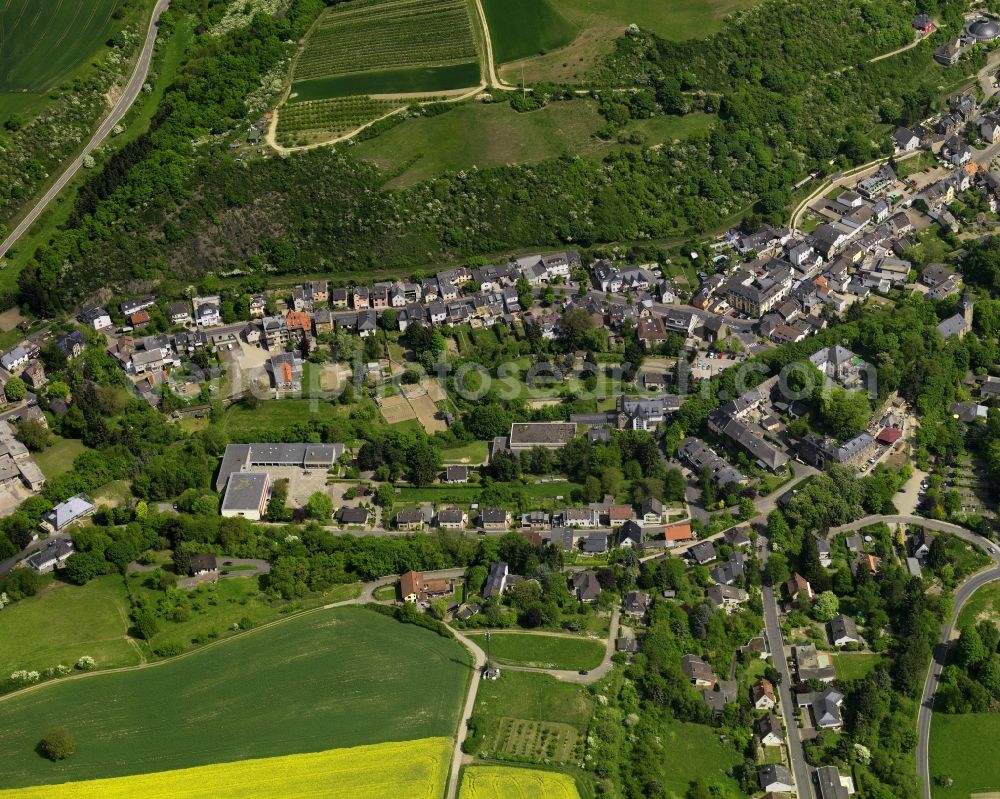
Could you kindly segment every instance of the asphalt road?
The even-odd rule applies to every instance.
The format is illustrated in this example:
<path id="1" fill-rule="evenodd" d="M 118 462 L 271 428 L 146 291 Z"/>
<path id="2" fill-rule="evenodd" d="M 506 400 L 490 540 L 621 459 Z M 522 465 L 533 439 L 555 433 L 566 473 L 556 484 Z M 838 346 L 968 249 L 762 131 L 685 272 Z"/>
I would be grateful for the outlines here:
<path id="1" fill-rule="evenodd" d="M 799 799 L 810 799 L 814 796 L 811 771 L 805 757 L 801 739 L 795 716 L 796 705 L 793 701 L 791 691 L 792 680 L 779 620 L 777 600 L 772 587 L 766 584 L 762 590 L 762 594 L 766 636 L 774 665 L 781 676 L 781 682 L 778 687 L 783 721 L 785 727 L 791 765 Z M 760 549 L 762 566 L 766 565 L 769 557 L 769 543 Z"/>
<path id="2" fill-rule="evenodd" d="M 151 18 L 145 41 L 132 76 L 121 97 L 97 129 L 89 142 L 24 218 L 0 245 L 0 258 L 4 255 L 27 231 L 52 201 L 76 174 L 82 166 L 85 157 L 102 143 L 131 107 L 145 82 L 150 68 L 159 17 L 169 4 L 170 0 L 157 0 Z"/>

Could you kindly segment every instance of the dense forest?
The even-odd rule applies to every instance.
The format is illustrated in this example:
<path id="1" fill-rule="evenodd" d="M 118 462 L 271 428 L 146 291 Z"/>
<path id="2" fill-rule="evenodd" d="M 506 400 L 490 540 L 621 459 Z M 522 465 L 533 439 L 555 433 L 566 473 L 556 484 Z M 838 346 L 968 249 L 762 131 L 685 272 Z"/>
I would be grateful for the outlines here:
<path id="1" fill-rule="evenodd" d="M 36 313 L 53 314 L 67 309 L 112 280 L 122 285 L 165 275 L 187 277 L 213 270 L 300 273 L 394 267 L 402 270 L 511 249 L 649 239 L 678 241 L 719 227 L 752 212 L 754 218 L 780 218 L 789 201 L 789 185 L 811 171 L 864 161 L 884 149 L 892 124 L 916 120 L 933 104 L 942 73 L 930 58 L 930 44 L 870 65 L 866 59 L 906 41 L 911 11 L 891 2 L 769 2 L 736 18 L 714 37 L 695 43 L 668 44 L 644 33 L 621 38 L 616 52 L 594 77 L 596 93 L 625 82 L 640 88 L 626 106 L 615 96 L 601 101 L 609 121 L 699 108 L 719 114 L 709 135 L 666 148 L 615 152 L 601 162 L 569 156 L 535 165 L 463 171 L 395 192 L 382 191 L 384 174 L 328 147 L 289 158 L 237 163 L 220 144 L 191 144 L 247 124 L 245 98 L 258 88 L 259 77 L 281 60 L 321 8 L 321 0 L 294 0 L 285 14 L 273 19 L 258 14 L 252 25 L 213 39 L 202 33 L 154 120 L 149 140 L 110 160 L 82 194 L 72 224 L 37 252 L 20 280 L 23 298 Z M 204 32 L 221 9 L 207 0 L 177 0 L 171 14 L 195 13 Z M 951 20 L 959 4 L 947 3 L 934 10 Z"/>

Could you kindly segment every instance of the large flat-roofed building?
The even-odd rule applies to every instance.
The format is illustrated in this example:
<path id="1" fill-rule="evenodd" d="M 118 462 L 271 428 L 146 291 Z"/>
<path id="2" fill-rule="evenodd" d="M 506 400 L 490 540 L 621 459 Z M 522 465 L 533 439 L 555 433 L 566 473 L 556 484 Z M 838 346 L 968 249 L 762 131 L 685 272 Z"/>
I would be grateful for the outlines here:
<path id="1" fill-rule="evenodd" d="M 558 449 L 564 446 L 576 436 L 576 425 L 572 423 L 558 422 L 542 422 L 540 423 L 516 423 L 512 424 L 509 440 L 509 447 L 512 452 L 518 453 L 538 446 L 549 449 Z"/>
<path id="2" fill-rule="evenodd" d="M 316 444 L 302 443 L 253 443 L 251 444 L 231 444 L 227 446 L 216 482 L 216 490 L 221 491 L 225 488 L 231 475 L 238 472 L 250 472 L 256 470 L 264 470 L 268 467 L 287 467 L 307 469 L 328 469 L 343 455 L 345 448 L 343 443 Z"/>
<path id="3" fill-rule="evenodd" d="M 270 479 L 268 473 L 252 472 L 239 472 L 230 474 L 221 506 L 221 515 L 225 517 L 240 517 L 258 521 L 263 517 L 267 503 L 270 485 Z"/>

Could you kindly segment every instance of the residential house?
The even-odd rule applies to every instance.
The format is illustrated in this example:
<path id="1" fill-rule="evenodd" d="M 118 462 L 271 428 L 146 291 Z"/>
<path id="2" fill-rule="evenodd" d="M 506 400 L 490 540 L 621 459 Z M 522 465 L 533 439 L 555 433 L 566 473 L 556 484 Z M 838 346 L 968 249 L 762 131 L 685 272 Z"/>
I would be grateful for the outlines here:
<path id="1" fill-rule="evenodd" d="M 400 593 L 404 602 L 414 604 L 418 602 L 426 602 L 450 594 L 453 589 L 452 581 L 445 579 L 427 579 L 422 573 L 410 570 L 400 576 Z"/>
<path id="2" fill-rule="evenodd" d="M 25 565 L 40 574 L 50 573 L 56 569 L 62 568 L 69 556 L 75 552 L 73 541 L 69 539 L 58 539 L 48 542 L 46 548 L 32 554 L 23 561 Z"/>
<path id="3" fill-rule="evenodd" d="M 747 591 L 732 585 L 720 584 L 715 584 L 706 589 L 706 599 L 713 607 L 726 613 L 730 613 L 749 601 L 749 595 Z"/>
<path id="4" fill-rule="evenodd" d="M 82 333 L 78 330 L 74 330 L 70 332 L 56 337 L 56 347 L 63 352 L 67 359 L 72 359 L 81 355 L 85 347 L 85 340 Z"/>
<path id="5" fill-rule="evenodd" d="M 815 595 L 812 587 L 808 580 L 801 576 L 799 573 L 795 572 L 792 577 L 785 584 L 785 588 L 789 598 L 793 601 L 798 600 L 801 594 L 810 600 L 814 599 Z"/>
<path id="6" fill-rule="evenodd" d="M 716 559 L 717 553 L 713 543 L 710 541 L 703 541 L 689 548 L 688 554 L 693 561 L 699 565 L 704 565 Z"/>
<path id="7" fill-rule="evenodd" d="M 416 508 L 398 510 L 395 519 L 396 527 L 401 530 L 410 530 L 423 529 L 425 522 L 425 517 L 422 511 Z"/>
<path id="8" fill-rule="evenodd" d="M 709 687 L 713 686 L 717 683 L 718 679 L 711 667 L 700 658 L 693 654 L 686 654 L 681 659 L 681 669 L 684 674 L 690 681 L 694 685 L 698 687 Z"/>
<path id="9" fill-rule="evenodd" d="M 101 330 L 112 326 L 112 321 L 109 313 L 103 307 L 95 306 L 83 310 L 77 317 L 81 323 L 91 326 L 95 330 Z"/>
<path id="10" fill-rule="evenodd" d="M 489 599 L 495 596 L 501 596 L 504 592 L 507 586 L 509 576 L 509 565 L 505 562 L 492 563 L 483 590 L 483 599 Z"/>
<path id="11" fill-rule="evenodd" d="M 335 520 L 343 525 L 352 526 L 363 526 L 367 525 L 370 513 L 367 508 L 355 507 L 342 506 L 334 515 Z"/>
<path id="12" fill-rule="evenodd" d="M 664 528 L 664 535 L 665 543 L 668 548 L 687 543 L 694 540 L 694 535 L 690 523 L 686 522 L 675 523 Z"/>
<path id="13" fill-rule="evenodd" d="M 196 297 L 192 298 L 192 302 L 194 309 L 194 320 L 199 327 L 208 327 L 223 324 L 220 309 L 221 305 L 219 296 L 211 296 L 209 297 Z"/>
<path id="14" fill-rule="evenodd" d="M 169 304 L 168 311 L 172 325 L 183 325 L 191 322 L 191 317 L 189 305 L 185 302 L 174 302 Z"/>
<path id="15" fill-rule="evenodd" d="M 10 373 L 15 374 L 26 366 L 29 360 L 28 354 L 23 346 L 19 345 L 0 356 L 0 366 Z"/>
<path id="16" fill-rule="evenodd" d="M 829 653 L 819 652 L 814 644 L 805 644 L 792 647 L 793 658 L 795 662 L 798 679 L 803 682 L 813 679 L 825 682 L 831 682 L 836 675 Z"/>
<path id="17" fill-rule="evenodd" d="M 469 478 L 469 470 L 468 466 L 462 465 L 451 465 L 446 468 L 445 475 L 445 482 L 451 484 L 463 484 L 468 482 Z"/>
<path id="18" fill-rule="evenodd" d="M 643 619 L 651 606 L 651 599 L 649 594 L 641 591 L 630 591 L 626 595 L 623 601 L 623 611 L 625 615 L 637 619 Z"/>
<path id="19" fill-rule="evenodd" d="M 828 624 L 829 637 L 832 644 L 837 647 L 842 647 L 849 644 L 859 644 L 861 640 L 858 634 L 856 623 L 854 619 L 844 614 L 840 614 L 833 619 Z"/>
<path id="20" fill-rule="evenodd" d="M 561 511 L 556 517 L 557 523 L 566 527 L 576 527 L 595 528 L 599 526 L 599 516 L 598 511 L 592 508 L 569 508 Z"/>
<path id="21" fill-rule="evenodd" d="M 479 523 L 481 528 L 487 531 L 495 531 L 500 532 L 509 529 L 511 524 L 511 515 L 509 511 L 501 508 L 484 508 L 480 510 Z"/>
<path id="22" fill-rule="evenodd" d="M 575 572 L 570 579 L 572 589 L 577 598 L 581 602 L 593 602 L 597 600 L 601 592 L 601 587 L 597 577 L 597 572 L 592 570 L 584 570 L 586 571 Z"/>
<path id="23" fill-rule="evenodd" d="M 189 575 L 193 577 L 198 577 L 213 576 L 217 579 L 219 570 L 216 557 L 213 553 L 198 553 L 191 555 L 189 569 Z"/>
<path id="24" fill-rule="evenodd" d="M 640 506 L 638 516 L 641 521 L 648 524 L 656 524 L 663 522 L 664 512 L 664 507 L 662 502 L 654 497 L 649 497 L 644 500 Z"/>
<path id="25" fill-rule="evenodd" d="M 286 352 L 270 356 L 268 363 L 268 370 L 271 376 L 276 398 L 301 394 L 302 386 L 303 362 L 296 352 Z"/>
<path id="26" fill-rule="evenodd" d="M 642 527 L 634 520 L 630 519 L 621 525 L 615 536 L 615 542 L 616 546 L 638 550 L 642 550 L 645 542 L 645 535 Z"/>
<path id="27" fill-rule="evenodd" d="M 33 361 L 21 372 L 21 379 L 34 391 L 38 391 L 48 382 L 43 365 L 40 361 Z"/>
<path id="28" fill-rule="evenodd" d="M 744 577 L 745 571 L 746 557 L 741 551 L 734 551 L 729 556 L 726 561 L 710 570 L 710 575 L 715 582 L 721 585 L 731 586 Z"/>
<path id="29" fill-rule="evenodd" d="M 758 770 L 758 783 L 761 790 L 765 792 L 782 793 L 792 792 L 795 788 L 795 782 L 791 772 L 787 767 L 781 764 L 769 764 L 761 766 Z"/>
<path id="30" fill-rule="evenodd" d="M 456 508 L 446 508 L 438 511 L 437 516 L 437 526 L 444 529 L 462 529 L 466 527 L 468 523 L 468 515 L 461 510 Z"/>
<path id="31" fill-rule="evenodd" d="M 770 710 L 776 707 L 777 703 L 777 697 L 774 690 L 773 684 L 765 678 L 761 678 L 751 687 L 751 698 L 756 710 Z"/>
<path id="32" fill-rule="evenodd" d="M 774 713 L 769 712 L 754 723 L 755 732 L 760 741 L 761 746 L 766 747 L 783 746 L 785 742 L 784 733 L 780 720 Z"/>
<path id="33" fill-rule="evenodd" d="M 817 768 L 815 772 L 815 780 L 817 789 L 818 799 L 849 799 L 855 793 L 853 779 L 849 776 L 841 776 L 839 770 L 836 766 L 828 765 Z"/>

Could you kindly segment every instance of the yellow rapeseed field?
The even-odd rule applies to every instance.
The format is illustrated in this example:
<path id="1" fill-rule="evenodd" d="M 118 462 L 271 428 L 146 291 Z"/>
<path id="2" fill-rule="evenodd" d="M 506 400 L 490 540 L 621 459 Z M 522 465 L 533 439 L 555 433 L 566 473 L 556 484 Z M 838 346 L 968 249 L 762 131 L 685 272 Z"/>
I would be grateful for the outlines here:
<path id="1" fill-rule="evenodd" d="M 466 769 L 463 776 L 460 799 L 580 799 L 575 783 L 568 775 L 546 771 L 517 768 L 485 766 L 474 766 Z"/>
<path id="2" fill-rule="evenodd" d="M 134 799 L 139 796 L 159 799 L 201 799 L 224 796 L 230 799 L 397 799 L 439 799 L 443 796 L 453 741 L 446 738 L 427 738 L 418 740 L 336 749 L 320 752 L 232 762 L 141 775 L 5 790 L 0 790 L 0 799 Z"/>

